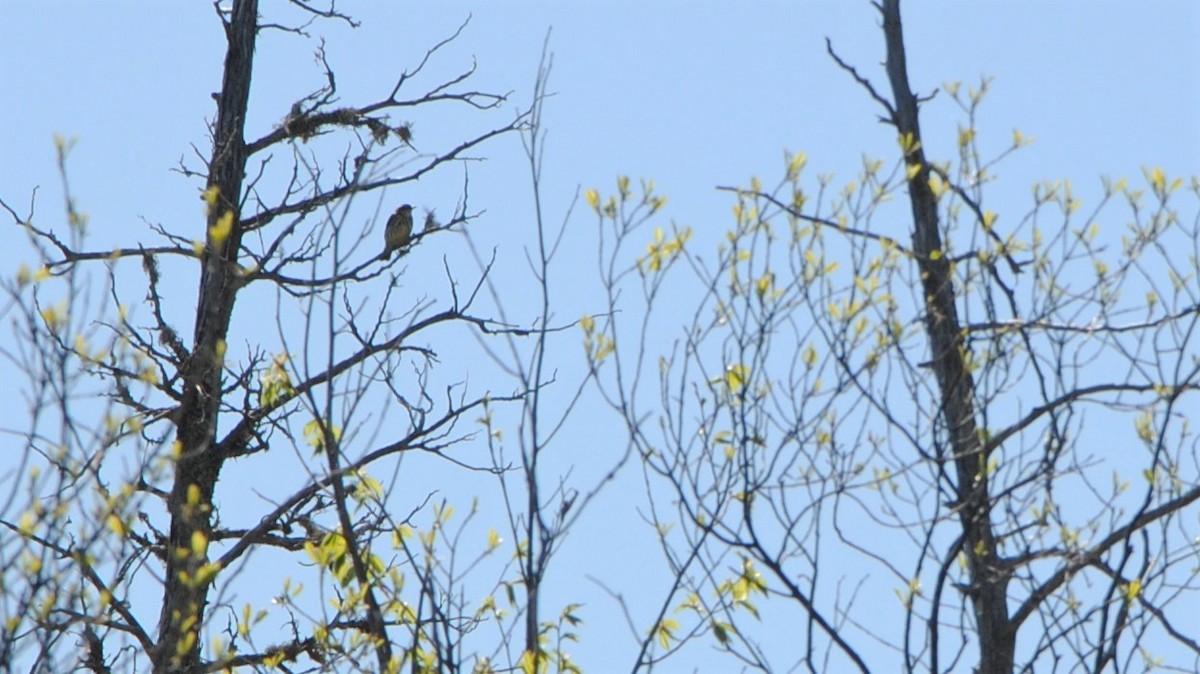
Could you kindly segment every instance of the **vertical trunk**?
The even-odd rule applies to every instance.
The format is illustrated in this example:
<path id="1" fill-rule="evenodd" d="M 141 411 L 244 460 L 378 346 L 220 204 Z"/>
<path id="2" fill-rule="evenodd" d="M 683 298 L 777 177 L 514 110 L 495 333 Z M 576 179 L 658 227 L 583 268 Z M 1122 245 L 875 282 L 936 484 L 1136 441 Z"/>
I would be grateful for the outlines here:
<path id="1" fill-rule="evenodd" d="M 956 307 L 956 294 L 948 258 L 943 254 L 939 228 L 937 199 L 929 185 L 930 174 L 921 144 L 917 102 L 908 81 L 898 0 L 884 0 L 881 5 L 887 48 L 886 67 L 894 99 L 894 120 L 898 132 L 912 141 L 905 161 L 914 173 L 908 185 L 914 225 L 913 247 L 920 269 L 925 305 L 925 326 L 930 344 L 932 365 L 938 383 L 942 418 L 947 425 L 957 486 L 957 510 L 963 533 L 963 551 L 969 562 L 970 585 L 969 594 L 977 624 L 981 660 L 977 672 L 1011 674 L 1016 636 L 1008 613 L 1006 596 L 1009 574 L 998 561 L 995 538 L 990 519 L 990 497 L 986 471 L 987 462 L 976 425 L 977 411 L 973 393 L 976 384 L 965 364 L 965 345 Z"/>
<path id="2" fill-rule="evenodd" d="M 236 290 L 237 252 L 240 246 L 239 203 L 246 159 L 244 129 L 257 27 L 257 0 L 235 0 L 225 27 L 228 44 L 212 154 L 208 168 L 208 185 L 220 194 L 205 223 L 210 229 L 223 214 L 233 212 L 233 227 L 221 242 L 206 236 L 209 244 L 203 259 L 192 353 L 182 369 L 186 388 L 178 413 L 175 475 L 168 501 L 170 524 L 163 602 L 159 623 L 159 645 L 154 664 L 156 672 L 199 672 L 200 635 L 210 583 L 204 576 L 205 548 L 211 534 L 213 494 L 223 461 L 214 447 L 221 392 L 221 362 Z"/>
<path id="3" fill-rule="evenodd" d="M 541 567 L 539 559 L 542 554 L 542 542 L 540 521 L 539 496 L 537 485 L 537 456 L 535 447 L 528 465 L 528 484 L 527 509 L 529 520 L 526 532 L 528 539 L 528 547 L 525 558 L 522 562 L 524 568 L 523 579 L 526 585 L 526 594 L 527 604 L 525 618 L 525 649 L 534 657 L 535 671 L 541 671 L 542 653 L 539 621 Z"/>

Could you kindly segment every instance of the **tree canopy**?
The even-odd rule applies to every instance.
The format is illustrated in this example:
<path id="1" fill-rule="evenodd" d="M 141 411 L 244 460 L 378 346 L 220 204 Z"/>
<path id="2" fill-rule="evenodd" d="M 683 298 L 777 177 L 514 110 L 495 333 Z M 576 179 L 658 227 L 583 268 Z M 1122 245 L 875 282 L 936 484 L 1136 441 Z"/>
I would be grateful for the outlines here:
<path id="1" fill-rule="evenodd" d="M 213 6 L 224 48 L 213 116 L 173 171 L 200 196 L 196 219 L 121 229 L 118 247 L 98 246 L 85 201 L 70 190 L 72 140 L 56 142 L 65 207 L 50 218 L 0 188 L 0 208 L 29 244 L 29 261 L 1 281 L 10 333 L 1 344 L 25 406 L 8 417 L 0 483 L 0 668 L 13 671 L 290 672 L 869 671 L 1109 671 L 1200 668 L 1197 441 L 1191 428 L 1200 395 L 1200 181 L 1149 166 L 1138 180 L 1102 177 L 1099 202 L 1086 205 L 1070 181 L 1037 182 L 1030 203 L 1012 203 L 999 172 L 1030 143 L 1019 130 L 1000 143 L 982 121 L 992 80 L 930 88 L 912 79 L 908 58 L 930 45 L 906 43 L 899 0 L 874 3 L 882 67 L 859 62 L 826 40 L 827 59 L 895 139 L 889 156 L 862 158 L 859 174 L 840 184 L 800 148 L 742 183 L 715 186 L 733 215 L 698 227 L 672 220 L 672 204 L 691 198 L 649 178 L 583 186 L 560 212 L 546 192 L 554 161 L 552 100 L 571 85 L 554 81 L 554 40 L 548 37 L 528 95 L 478 86 L 479 62 L 446 65 L 448 49 L 470 38 L 469 23 L 427 41 L 419 58 L 351 79 L 321 34 L 359 25 L 336 4 L 292 3 L 286 10 L 238 0 Z M 314 44 L 319 88 L 281 99 L 255 73 L 280 42 Z M 530 194 L 527 214 L 486 238 L 493 219 L 478 196 L 483 162 L 496 163 Z M 600 576 L 571 568 L 569 552 L 631 561 Z M 930 102 L 948 103 L 959 117 L 952 129 L 926 122 Z M 644 546 L 619 551 L 605 528 L 640 531 Z M 606 662 L 576 661 L 578 644 L 603 639 Z M 408 195 L 432 181 L 454 187 L 424 204 Z"/>

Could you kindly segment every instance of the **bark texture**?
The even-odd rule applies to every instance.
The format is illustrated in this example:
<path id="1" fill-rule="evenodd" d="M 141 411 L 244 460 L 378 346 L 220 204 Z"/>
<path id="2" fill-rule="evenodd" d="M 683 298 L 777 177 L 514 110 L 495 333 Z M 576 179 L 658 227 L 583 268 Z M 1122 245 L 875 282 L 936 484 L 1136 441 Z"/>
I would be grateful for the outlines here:
<path id="1" fill-rule="evenodd" d="M 188 673 L 200 671 L 200 618 L 204 615 L 211 583 L 205 572 L 207 540 L 211 540 L 213 493 L 225 460 L 215 442 L 222 391 L 222 361 L 229 324 L 238 289 L 238 252 L 241 244 L 240 201 L 247 157 L 244 132 L 257 30 L 258 0 L 235 0 L 225 23 L 227 50 L 211 157 L 208 162 L 208 189 L 216 191 L 217 201 L 209 210 L 192 351 L 184 364 L 183 379 L 187 383 L 177 416 L 177 462 L 168 504 L 170 519 L 164 598 L 159 621 L 159 642 L 154 671 Z M 232 224 L 227 234 L 213 235 L 215 224 L 232 212 Z"/>
<path id="2" fill-rule="evenodd" d="M 938 212 L 938 200 L 930 185 L 930 172 L 921 143 L 918 100 L 908 79 L 899 0 L 884 0 L 881 7 L 887 51 L 886 68 L 894 102 L 892 121 L 906 144 L 906 162 L 911 174 L 908 185 L 913 222 L 913 250 L 919 264 L 925 307 L 924 321 L 931 351 L 931 365 L 937 381 L 941 404 L 940 415 L 948 432 L 949 446 L 937 452 L 940 460 L 954 471 L 958 499 L 954 506 L 961 524 L 961 551 L 966 555 L 971 582 L 967 589 L 976 620 L 980 659 L 977 671 L 983 674 L 1011 674 L 1014 660 L 1015 630 L 1007 609 L 1007 589 L 1011 574 L 998 558 L 995 534 L 990 517 L 991 499 L 986 468 L 988 461 L 976 422 L 978 411 L 974 397 L 975 381 L 966 364 L 966 346 L 956 306 L 956 292 L 949 261 L 943 252 Z"/>

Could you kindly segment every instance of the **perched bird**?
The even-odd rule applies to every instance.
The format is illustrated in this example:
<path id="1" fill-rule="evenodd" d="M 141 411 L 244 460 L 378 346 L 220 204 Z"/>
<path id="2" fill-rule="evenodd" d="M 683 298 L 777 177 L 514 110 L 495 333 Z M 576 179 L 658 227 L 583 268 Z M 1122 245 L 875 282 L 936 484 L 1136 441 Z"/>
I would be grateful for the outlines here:
<path id="1" fill-rule="evenodd" d="M 384 229 L 385 242 L 385 248 L 380 257 L 381 261 L 390 259 L 392 252 L 407 245 L 411 239 L 413 228 L 412 206 L 408 204 L 403 204 L 389 218 Z"/>

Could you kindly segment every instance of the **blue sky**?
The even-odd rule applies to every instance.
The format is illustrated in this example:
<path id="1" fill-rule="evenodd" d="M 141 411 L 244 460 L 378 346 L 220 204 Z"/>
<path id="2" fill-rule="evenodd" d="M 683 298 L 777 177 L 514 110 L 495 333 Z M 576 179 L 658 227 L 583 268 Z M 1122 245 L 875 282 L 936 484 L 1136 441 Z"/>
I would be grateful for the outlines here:
<path id="1" fill-rule="evenodd" d="M 526 104 L 547 29 L 555 63 L 547 112 L 546 199 L 551 216 L 563 214 L 579 187 L 611 191 L 616 175 L 652 178 L 671 199 L 666 216 L 700 231 L 719 232 L 730 226 L 730 198 L 713 187 L 744 184 L 755 174 L 769 183 L 781 173 L 784 150 L 807 152 L 813 172 L 836 172 L 835 185 L 852 178 L 862 155 L 893 157 L 894 137 L 868 96 L 826 57 L 824 39 L 882 89 L 882 42 L 876 14 L 865 1 L 779 3 L 491 3 L 347 3 L 338 6 L 364 22 L 356 31 L 335 23 L 317 24 L 347 105 L 373 100 L 388 89 L 393 77 L 471 15 L 470 25 L 431 72 L 440 77 L 477 63 L 476 88 L 513 92 L 511 111 Z M 53 135 L 79 138 L 69 166 L 73 195 L 87 213 L 97 247 L 148 241 L 147 221 L 201 234 L 202 220 L 196 185 L 169 170 L 181 159 L 208 152 L 204 123 L 215 111 L 209 93 L 218 90 L 223 42 L 209 3 L 5 3 L 0 6 L 0 197 L 23 212 L 33 188 L 38 186 L 37 222 L 61 223 L 60 185 L 55 166 Z M 1160 166 L 1171 176 L 1193 176 L 1200 156 L 1200 5 L 1188 2 L 1027 2 L 909 2 L 904 8 L 911 81 L 925 94 L 954 79 L 970 86 L 986 75 L 994 78 L 979 124 L 986 142 L 1002 149 L 1016 127 L 1037 141 L 1002 165 L 992 207 L 1016 221 L 1028 206 L 1029 185 L 1039 180 L 1071 178 L 1086 201 L 1095 197 L 1101 174 L 1140 180 L 1142 166 Z M 269 131 L 296 99 L 323 84 L 311 57 L 316 43 L 274 33 L 260 40 L 251 109 L 251 136 Z M 487 148 L 488 163 L 471 167 L 473 201 L 488 212 L 478 223 L 481 243 L 514 246 L 531 200 L 515 137 Z M 646 536 L 628 534 L 620 516 L 583 518 L 563 555 L 582 566 L 624 565 L 637 574 L 637 555 L 596 553 L 590 539 L 629 535 L 630 540 L 601 548 L 646 545 Z M 943 95 L 922 110 L 926 144 L 936 157 L 952 155 L 958 111 Z M 462 175 L 448 175 L 409 187 L 394 197 L 444 212 L 453 204 Z M 577 657 L 592 672 L 616 666 L 604 644 L 614 613 L 586 624 Z M 592 221 L 577 216 L 568 238 L 566 265 L 593 269 Z M 413 119 L 417 146 L 462 134 L 456 116 Z M 594 287 L 585 281 L 562 288 L 564 319 L 595 309 Z M 0 271 L 11 275 L 30 250 L 11 244 L 0 249 Z M 618 513 L 624 504 L 617 491 L 599 505 Z M 622 442 L 580 435 L 586 457 L 588 445 Z M 589 600 L 602 613 L 603 595 Z"/>

